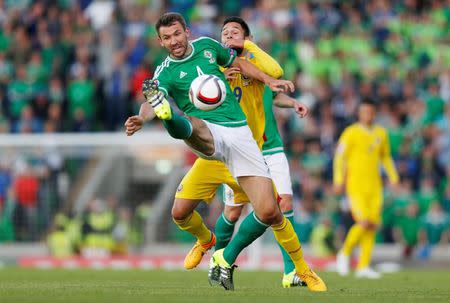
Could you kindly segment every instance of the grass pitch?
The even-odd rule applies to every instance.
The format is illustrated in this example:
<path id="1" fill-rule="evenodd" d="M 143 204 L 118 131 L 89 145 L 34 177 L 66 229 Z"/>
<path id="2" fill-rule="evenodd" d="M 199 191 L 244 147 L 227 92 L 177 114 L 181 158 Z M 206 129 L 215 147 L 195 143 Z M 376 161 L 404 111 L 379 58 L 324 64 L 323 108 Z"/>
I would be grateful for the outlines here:
<path id="1" fill-rule="evenodd" d="M 243 302 L 258 303 L 267 302 L 274 303 L 297 302 L 333 302 L 346 303 L 375 302 L 379 303 L 396 302 L 450 302 L 450 271 L 408 271 L 392 274 L 386 274 L 382 280 L 361 280 L 350 277 L 344 279 L 333 273 L 319 273 L 328 285 L 329 291 L 325 293 L 311 293 L 305 288 L 297 288 L 285 289 L 281 288 L 281 273 L 265 272 L 245 272 L 237 270 L 235 274 L 235 292 L 226 291 L 221 288 L 213 288 L 208 285 L 206 272 L 198 270 L 192 271 L 157 271 L 131 270 L 127 271 L 97 270 L 40 270 L 9 268 L 2 268 L 0 272 L 0 303 L 7 303 L 41 303 L 57 302 L 66 303 L 158 302 L 192 302 L 199 303 L 203 302 L 226 303 Z"/>

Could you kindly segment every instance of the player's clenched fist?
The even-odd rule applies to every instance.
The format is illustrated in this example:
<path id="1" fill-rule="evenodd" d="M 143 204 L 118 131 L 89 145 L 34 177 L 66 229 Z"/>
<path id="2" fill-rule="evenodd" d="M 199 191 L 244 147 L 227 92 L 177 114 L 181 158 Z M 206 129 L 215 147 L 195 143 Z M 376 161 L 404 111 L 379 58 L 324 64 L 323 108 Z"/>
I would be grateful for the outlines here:
<path id="1" fill-rule="evenodd" d="M 127 136 L 130 136 L 141 129 L 143 125 L 144 121 L 140 116 L 136 115 L 135 116 L 129 117 L 126 121 L 124 125 L 125 125 L 126 131 Z"/>

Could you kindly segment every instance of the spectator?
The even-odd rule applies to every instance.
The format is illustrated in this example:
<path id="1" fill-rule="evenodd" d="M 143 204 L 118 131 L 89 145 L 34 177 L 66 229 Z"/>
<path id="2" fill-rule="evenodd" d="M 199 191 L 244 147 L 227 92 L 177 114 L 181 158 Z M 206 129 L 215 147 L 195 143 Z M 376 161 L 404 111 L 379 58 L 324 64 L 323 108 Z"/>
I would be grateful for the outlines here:
<path id="1" fill-rule="evenodd" d="M 123 53 L 117 52 L 114 56 L 111 73 L 106 77 L 104 87 L 104 92 L 106 99 L 105 109 L 106 113 L 107 129 L 113 131 L 120 125 L 121 128 L 127 117 L 129 104 L 127 101 L 129 90 L 128 86 L 129 80 L 129 71 L 128 67 L 125 63 L 125 54 Z"/>
<path id="2" fill-rule="evenodd" d="M 445 245 L 449 243 L 449 237 L 450 233 L 449 224 L 449 218 L 447 214 L 443 211 L 441 206 L 437 201 L 433 201 L 428 211 L 422 219 L 422 223 L 419 234 L 419 237 L 421 245 L 426 248 L 430 246 L 438 245 Z"/>
<path id="3" fill-rule="evenodd" d="M 405 259 L 408 259 L 412 257 L 415 248 L 418 243 L 418 238 L 420 227 L 419 209 L 418 204 L 414 202 L 410 202 L 404 210 L 403 214 L 396 219 L 395 224 L 395 230 L 394 234 L 397 242 L 402 243 L 403 245 L 403 250 L 402 254 Z"/>
<path id="4" fill-rule="evenodd" d="M 19 65 L 16 70 L 16 79 L 9 83 L 7 90 L 8 92 L 8 99 L 9 103 L 8 106 L 9 110 L 9 114 L 12 119 L 18 118 L 24 107 L 30 103 L 32 90 L 30 84 L 26 80 L 26 70 L 24 65 Z"/>
<path id="5" fill-rule="evenodd" d="M 330 219 L 327 215 L 323 214 L 319 220 L 319 224 L 315 226 L 311 234 L 311 243 L 314 255 L 318 257 L 325 257 L 334 256 L 337 251 L 335 244 L 334 232 L 333 230 L 332 223 Z"/>
<path id="6" fill-rule="evenodd" d="M 15 180 L 13 185 L 14 191 L 14 195 L 16 199 L 16 208 L 14 221 L 18 240 L 27 241 L 36 240 L 37 232 L 37 224 L 36 220 L 37 212 L 38 195 L 40 186 L 38 178 L 34 175 L 31 167 L 24 160 L 20 160 L 16 163 L 15 172 Z"/>
<path id="7" fill-rule="evenodd" d="M 6 196 L 2 203 L 0 203 L 0 243 L 14 241 L 15 239 L 15 232 L 14 228 L 13 217 L 15 210 L 16 204 L 14 195 L 14 191 L 10 187 Z"/>
<path id="8" fill-rule="evenodd" d="M 76 78 L 69 84 L 67 92 L 67 96 L 69 104 L 69 112 L 71 120 L 75 122 L 75 124 L 80 123 L 80 121 L 92 121 L 93 118 L 96 111 L 95 107 L 95 89 L 93 81 L 87 78 L 87 72 L 85 68 L 81 68 L 77 73 Z"/>
<path id="9" fill-rule="evenodd" d="M 42 132 L 43 130 L 43 126 L 41 120 L 37 119 L 34 115 L 32 107 L 29 104 L 22 109 L 21 115 L 19 120 L 17 120 L 13 126 L 13 130 L 14 132 L 23 133 L 33 133 Z"/>

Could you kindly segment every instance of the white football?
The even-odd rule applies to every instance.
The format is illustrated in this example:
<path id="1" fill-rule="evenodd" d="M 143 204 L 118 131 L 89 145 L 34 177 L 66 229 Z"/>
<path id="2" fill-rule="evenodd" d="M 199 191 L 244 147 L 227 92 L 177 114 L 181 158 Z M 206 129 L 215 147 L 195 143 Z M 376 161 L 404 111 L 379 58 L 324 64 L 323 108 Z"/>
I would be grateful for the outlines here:
<path id="1" fill-rule="evenodd" d="M 199 76 L 191 83 L 189 93 L 189 97 L 192 104 L 196 107 L 201 110 L 208 111 L 212 110 L 216 108 L 222 104 L 226 97 L 226 87 L 223 81 L 218 77 L 214 75 L 205 75 L 207 74 Z"/>

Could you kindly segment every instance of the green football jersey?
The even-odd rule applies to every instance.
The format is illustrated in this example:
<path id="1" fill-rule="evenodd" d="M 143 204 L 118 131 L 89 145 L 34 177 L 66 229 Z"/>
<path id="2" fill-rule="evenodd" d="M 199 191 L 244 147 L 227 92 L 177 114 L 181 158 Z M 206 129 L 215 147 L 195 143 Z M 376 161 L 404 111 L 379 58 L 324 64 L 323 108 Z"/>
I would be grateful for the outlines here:
<path id="1" fill-rule="evenodd" d="M 268 155 L 277 153 L 284 152 L 283 143 L 280 135 L 278 129 L 276 120 L 272 109 L 273 103 L 273 92 L 266 86 L 264 91 L 263 100 L 265 116 L 265 120 L 264 143 L 262 147 L 262 151 L 263 155 Z"/>
<path id="2" fill-rule="evenodd" d="M 154 79 L 158 80 L 160 89 L 172 98 L 181 111 L 188 115 L 202 119 L 212 123 L 230 127 L 236 127 L 246 125 L 246 118 L 229 86 L 224 75 L 218 66 L 229 67 L 236 57 L 236 52 L 223 46 L 217 41 L 213 39 L 205 37 L 200 38 L 189 42 L 192 47 L 192 52 L 188 57 L 179 60 L 174 59 L 169 56 L 157 68 L 154 75 Z M 203 74 L 214 75 L 220 78 L 224 82 L 226 89 L 226 97 L 223 103 L 216 108 L 210 111 L 204 111 L 197 108 L 189 101 L 189 92 L 190 86 L 193 80 Z"/>

